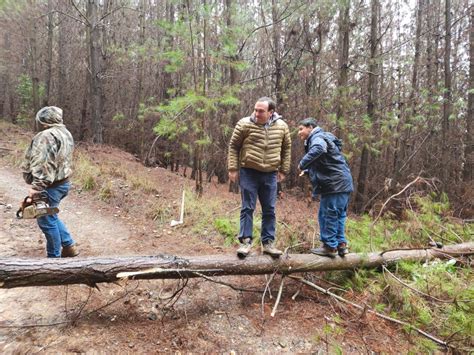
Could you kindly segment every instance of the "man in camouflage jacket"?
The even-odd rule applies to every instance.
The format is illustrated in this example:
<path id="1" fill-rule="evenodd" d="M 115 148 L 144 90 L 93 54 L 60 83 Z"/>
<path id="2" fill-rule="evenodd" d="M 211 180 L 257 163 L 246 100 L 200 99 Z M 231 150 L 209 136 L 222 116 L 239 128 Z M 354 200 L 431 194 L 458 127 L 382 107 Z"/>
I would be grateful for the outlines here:
<path id="1" fill-rule="evenodd" d="M 261 242 L 263 246 L 263 252 L 277 258 L 283 253 L 274 246 L 276 217 L 275 216 L 275 208 L 277 193 L 277 180 L 282 181 L 289 172 L 291 152 L 291 140 L 288 126 L 275 111 L 275 102 L 266 96 L 256 101 L 253 116 L 243 118 L 238 122 L 234 130 L 229 144 L 228 163 L 229 178 L 234 183 L 240 175 L 239 181 L 242 201 L 240 220 L 239 240 L 241 244 L 236 254 L 242 258 L 246 257 L 250 252 L 253 236 L 253 215 L 256 205 L 257 197 L 260 202 L 262 210 Z"/>
<path id="2" fill-rule="evenodd" d="M 48 197 L 49 207 L 58 207 L 61 200 L 67 195 L 70 188 L 69 176 L 71 175 L 72 158 L 74 147 L 74 139 L 63 123 L 62 114 L 62 109 L 52 106 L 41 108 L 36 115 L 36 121 L 43 130 L 36 134 L 25 154 L 25 159 L 22 166 L 24 180 L 31 185 L 29 192 L 30 198 L 44 191 Z M 37 222 L 47 241 L 46 246 L 48 257 L 72 257 L 78 255 L 75 243 L 64 223 L 55 214 L 38 217 Z"/>

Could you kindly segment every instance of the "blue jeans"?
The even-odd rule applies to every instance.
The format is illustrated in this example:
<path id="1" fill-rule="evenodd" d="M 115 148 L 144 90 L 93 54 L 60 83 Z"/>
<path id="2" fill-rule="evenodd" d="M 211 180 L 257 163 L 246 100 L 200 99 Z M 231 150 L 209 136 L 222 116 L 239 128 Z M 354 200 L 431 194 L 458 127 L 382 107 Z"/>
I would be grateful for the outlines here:
<path id="1" fill-rule="evenodd" d="M 321 195 L 321 198 L 318 217 L 320 228 L 320 240 L 329 247 L 333 248 L 337 248 L 338 245 L 342 243 L 347 243 L 345 236 L 345 222 L 347 215 L 347 208 L 348 206 L 350 193 L 335 193 L 333 194 L 327 194 Z"/>
<path id="2" fill-rule="evenodd" d="M 57 214 L 49 215 L 37 218 L 37 223 L 44 234 L 46 238 L 47 244 L 46 242 L 47 256 L 50 258 L 56 258 L 61 257 L 61 247 L 71 246 L 75 243 L 70 234 L 67 228 L 61 220 L 59 219 Z M 46 189 L 49 199 L 49 207 L 58 207 L 61 200 L 66 197 L 70 188 L 70 182 L 65 182 L 64 184 Z"/>
<path id="3" fill-rule="evenodd" d="M 262 209 L 261 242 L 265 244 L 275 239 L 275 227 L 276 221 L 275 212 L 275 208 L 277 193 L 277 172 L 269 172 L 267 173 L 247 168 L 240 168 L 240 183 L 242 206 L 241 206 L 239 239 L 242 243 L 243 238 L 252 238 L 253 232 L 253 216 L 256 205 L 257 197 L 261 205 Z"/>

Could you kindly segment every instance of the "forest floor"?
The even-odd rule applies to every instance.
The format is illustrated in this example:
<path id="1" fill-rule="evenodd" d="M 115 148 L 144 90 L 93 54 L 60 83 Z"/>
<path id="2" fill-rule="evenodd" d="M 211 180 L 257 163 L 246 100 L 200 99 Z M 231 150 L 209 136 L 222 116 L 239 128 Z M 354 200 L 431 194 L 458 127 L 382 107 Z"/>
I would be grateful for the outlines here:
<path id="1" fill-rule="evenodd" d="M 416 348 L 416 338 L 411 338 L 397 325 L 363 314 L 311 289 L 303 288 L 294 280 L 286 282 L 281 302 L 274 318 L 270 316 L 280 282 L 277 276 L 270 286 L 274 298 L 265 297 L 262 303 L 262 294 L 236 291 L 226 286 L 201 279 L 191 279 L 178 297 L 166 300 L 182 285 L 182 281 L 129 281 L 118 284 L 100 284 L 96 290 L 84 285 L 0 289 L 0 353 L 50 353 L 67 352 L 90 353 L 152 353 L 156 352 L 239 353 L 373 353 L 405 353 Z M 134 188 L 119 174 L 109 181 L 111 197 L 105 202 L 100 193 L 84 191 L 76 184 L 61 205 L 60 215 L 74 236 L 82 257 L 167 254 L 184 255 L 234 253 L 234 246 L 225 246 L 223 237 L 206 227 L 195 228 L 199 221 L 187 220 L 181 226 L 169 228 L 170 219 L 178 219 L 181 192 L 184 185 L 192 189 L 193 181 L 163 168 L 145 168 L 130 155 L 114 148 L 104 147 L 80 147 L 81 154 L 87 154 L 95 163 L 114 166 L 121 171 L 133 171 L 157 186 L 147 194 Z M 34 220 L 16 220 L 15 214 L 18 204 L 27 193 L 29 187 L 22 181 L 20 171 L 11 158 L 11 151 L 3 150 L 0 168 L 0 257 L 41 258 L 45 257 L 45 241 Z M 215 201 L 221 204 L 223 213 L 238 213 L 239 196 L 228 192 L 228 186 L 211 182 L 204 187 L 204 196 L 197 203 L 204 206 Z M 315 214 L 316 206 L 310 206 L 300 198 L 288 194 L 278 202 L 278 219 L 290 223 L 299 217 L 302 224 L 311 212 Z M 0 147 L 16 150 L 18 139 L 32 136 L 10 126 L 1 127 Z M 252 287 L 263 290 L 267 282 L 264 276 L 218 278 L 241 288 Z M 152 219 L 145 206 L 154 206 L 158 211 Z M 292 296 L 300 289 L 299 295 L 293 301 Z M 347 295 L 357 300 L 361 295 Z"/>

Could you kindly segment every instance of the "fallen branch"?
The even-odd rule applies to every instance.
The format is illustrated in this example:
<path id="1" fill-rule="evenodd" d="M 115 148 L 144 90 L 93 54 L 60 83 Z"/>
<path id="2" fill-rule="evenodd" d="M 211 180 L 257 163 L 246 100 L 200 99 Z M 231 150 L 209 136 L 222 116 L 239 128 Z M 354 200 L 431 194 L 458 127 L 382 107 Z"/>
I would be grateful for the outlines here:
<path id="1" fill-rule="evenodd" d="M 271 313 L 271 317 L 274 317 L 276 313 L 277 308 L 280 302 L 281 297 L 283 289 L 284 281 L 284 276 L 282 276 L 282 277 L 278 293 L 277 298 L 272 311 Z"/>
<path id="2" fill-rule="evenodd" d="M 0 258 L 0 288 L 9 288 L 31 286 L 47 286 L 77 284 L 93 285 L 103 282 L 116 282 L 122 278 L 143 279 L 182 279 L 196 277 L 201 277 L 197 273 L 212 277 L 227 275 L 257 275 L 278 273 L 284 275 L 294 273 L 381 267 L 379 266 L 394 264 L 401 260 L 412 261 L 425 261 L 437 258 L 444 258 L 450 255 L 474 255 L 474 242 L 446 246 L 441 249 L 431 248 L 380 252 L 365 254 L 352 253 L 343 258 L 337 257 L 333 259 L 309 254 L 291 254 L 274 259 L 266 255 L 251 255 L 243 260 L 239 259 L 234 255 L 208 255 L 181 257 L 166 255 L 89 258 L 39 259 Z"/>
<path id="3" fill-rule="evenodd" d="M 426 337 L 440 345 L 447 347 L 450 345 L 446 342 L 437 338 L 430 334 L 420 329 L 415 327 L 409 323 L 387 316 L 376 311 L 370 308 L 366 305 L 364 306 L 354 303 L 323 288 L 300 277 L 294 276 L 288 276 L 291 278 L 299 281 L 317 290 L 322 293 L 330 296 L 340 301 L 350 305 L 364 312 L 368 312 L 375 315 L 380 318 L 396 323 L 400 325 L 406 326 L 416 331 L 420 334 Z"/>
<path id="4" fill-rule="evenodd" d="M 196 275 L 203 278 L 208 281 L 214 283 L 226 286 L 230 288 L 235 291 L 244 292 L 263 293 L 263 291 L 261 290 L 255 289 L 241 288 L 229 283 L 221 281 L 216 280 L 201 273 L 197 272 L 195 272 Z"/>
<path id="5" fill-rule="evenodd" d="M 418 175 L 414 180 L 407 184 L 402 190 L 395 194 L 391 196 L 385 201 L 380 210 L 378 214 L 372 223 L 372 225 L 376 225 L 375 224 L 380 217 L 384 209 L 389 202 L 394 198 L 402 194 L 412 185 L 418 183 L 421 179 L 421 181 L 427 183 L 429 186 L 429 184 L 426 179 L 422 178 Z"/>
<path id="6" fill-rule="evenodd" d="M 443 300 L 427 294 L 407 284 L 400 279 L 391 272 L 384 266 L 383 267 L 383 271 L 387 273 L 395 280 L 405 287 L 418 294 L 424 297 L 440 303 L 452 303 L 455 301 L 453 300 Z"/>
<path id="7" fill-rule="evenodd" d="M 263 294 L 262 295 L 261 301 L 262 319 L 263 321 L 264 311 L 264 304 L 265 296 L 268 289 L 269 294 L 269 298 L 272 299 L 271 291 L 269 287 L 276 273 L 274 271 L 270 276 L 271 277 L 267 278 L 267 275 L 265 275 L 266 283 Z"/>

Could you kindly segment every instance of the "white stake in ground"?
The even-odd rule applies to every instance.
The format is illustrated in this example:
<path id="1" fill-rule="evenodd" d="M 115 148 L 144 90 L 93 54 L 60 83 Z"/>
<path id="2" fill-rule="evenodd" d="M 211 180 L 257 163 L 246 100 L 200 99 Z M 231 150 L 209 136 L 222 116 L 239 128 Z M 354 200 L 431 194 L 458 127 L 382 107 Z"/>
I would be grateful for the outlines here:
<path id="1" fill-rule="evenodd" d="M 177 220 L 172 220 L 170 224 L 171 227 L 174 227 L 178 225 L 183 224 L 184 220 L 184 209 L 185 197 L 185 193 L 184 188 L 182 194 L 181 209 L 180 214 L 180 218 L 177 222 Z"/>

